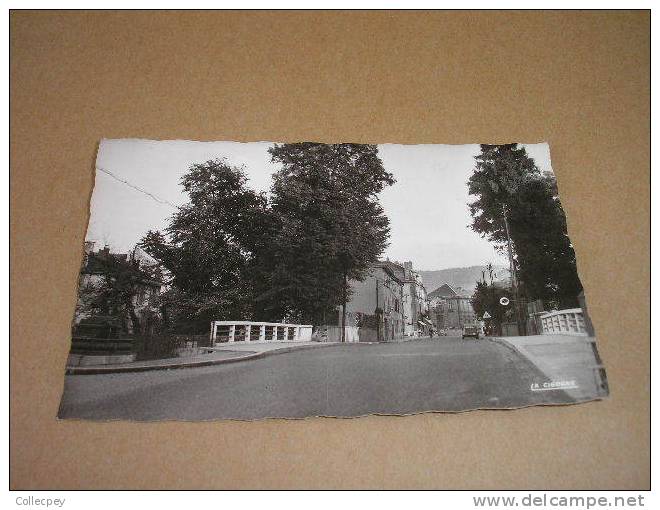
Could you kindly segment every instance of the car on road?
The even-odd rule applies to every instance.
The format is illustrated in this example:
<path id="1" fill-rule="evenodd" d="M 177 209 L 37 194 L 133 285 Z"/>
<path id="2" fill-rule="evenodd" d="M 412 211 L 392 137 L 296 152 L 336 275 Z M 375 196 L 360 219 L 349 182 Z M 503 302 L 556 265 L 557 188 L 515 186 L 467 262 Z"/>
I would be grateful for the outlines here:
<path id="1" fill-rule="evenodd" d="M 479 339 L 480 333 L 480 329 L 478 324 L 464 324 L 462 332 L 462 339 L 465 339 L 467 337 L 474 337 L 475 339 Z"/>

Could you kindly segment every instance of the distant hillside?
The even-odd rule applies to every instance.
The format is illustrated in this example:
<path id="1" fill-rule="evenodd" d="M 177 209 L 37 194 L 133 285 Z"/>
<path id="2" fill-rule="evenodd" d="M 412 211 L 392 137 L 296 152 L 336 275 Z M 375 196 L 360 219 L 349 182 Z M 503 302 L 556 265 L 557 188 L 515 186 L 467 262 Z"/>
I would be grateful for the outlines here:
<path id="1" fill-rule="evenodd" d="M 460 287 L 470 292 L 476 287 L 476 282 L 482 278 L 482 271 L 486 271 L 486 266 L 470 266 L 472 267 L 454 268 L 450 268 L 441 270 L 425 271 L 418 271 L 421 276 L 427 291 L 430 292 L 434 290 L 444 283 L 448 284 L 455 288 Z M 494 266 L 494 280 L 503 280 L 507 279 L 509 275 L 507 266 Z M 488 278 L 487 272 L 485 277 Z"/>

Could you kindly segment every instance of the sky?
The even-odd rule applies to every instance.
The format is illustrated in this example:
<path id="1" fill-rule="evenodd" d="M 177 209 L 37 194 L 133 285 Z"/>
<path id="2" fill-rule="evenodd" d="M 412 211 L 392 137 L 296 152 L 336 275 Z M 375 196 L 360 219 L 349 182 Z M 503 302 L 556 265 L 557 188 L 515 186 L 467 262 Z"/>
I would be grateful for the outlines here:
<path id="1" fill-rule="evenodd" d="M 117 252 L 125 252 L 132 248 L 148 230 L 163 230 L 167 225 L 168 219 L 187 198 L 180 185 L 180 180 L 191 164 L 224 156 L 233 166 L 243 166 L 251 187 L 259 191 L 268 191 L 276 165 L 271 163 L 267 150 L 272 142 L 197 142 L 189 141 L 107 140 L 101 142 L 97 157 L 95 187 L 92 195 L 90 217 L 86 239 L 96 241 L 99 248 L 106 244 Z M 479 152 L 479 145 L 409 145 L 379 144 L 379 154 L 386 169 L 393 174 L 397 182 L 380 193 L 380 201 L 390 221 L 390 245 L 382 256 L 399 261 L 411 260 L 417 270 L 430 270 L 488 264 L 507 264 L 506 256 L 496 252 L 491 244 L 467 227 L 472 222 L 467 204 L 474 199 L 468 195 L 467 182 L 474 168 L 474 158 Z M 541 170 L 551 171 L 549 145 L 542 144 L 523 144 Z"/>

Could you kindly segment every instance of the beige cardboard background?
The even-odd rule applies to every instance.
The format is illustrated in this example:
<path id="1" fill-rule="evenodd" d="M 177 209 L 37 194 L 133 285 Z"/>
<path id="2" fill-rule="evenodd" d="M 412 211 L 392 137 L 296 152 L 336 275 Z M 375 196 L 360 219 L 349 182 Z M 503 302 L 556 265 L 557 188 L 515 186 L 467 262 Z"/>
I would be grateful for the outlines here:
<path id="1" fill-rule="evenodd" d="M 650 167 L 649 117 L 650 18 L 647 12 L 140 12 L 13 13 L 11 17 L 11 274 L 11 487 L 16 488 L 586 488 L 649 488 L 649 389 Z M 395 417 L 287 421 L 129 424 L 56 421 L 91 190 L 96 146 L 101 137 L 137 137 L 163 139 L 394 142 L 404 143 L 549 142 L 582 278 L 608 371 L 612 395 L 608 401 L 567 407 Z"/>

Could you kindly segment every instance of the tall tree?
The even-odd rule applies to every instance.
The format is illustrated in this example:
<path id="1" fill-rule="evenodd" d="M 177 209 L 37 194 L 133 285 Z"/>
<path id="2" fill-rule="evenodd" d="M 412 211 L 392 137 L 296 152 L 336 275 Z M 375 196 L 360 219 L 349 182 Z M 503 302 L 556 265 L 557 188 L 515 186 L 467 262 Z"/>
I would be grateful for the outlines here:
<path id="1" fill-rule="evenodd" d="M 293 143 L 275 145 L 269 149 L 273 162 L 280 163 L 281 168 L 274 176 L 271 199 L 273 212 L 279 220 L 279 229 L 274 241 L 275 257 L 273 257 L 268 297 L 264 301 L 274 302 L 287 314 L 300 320 L 319 323 L 332 314 L 338 305 L 343 305 L 342 324 L 345 324 L 345 305 L 349 297 L 349 279 L 363 279 L 370 264 L 376 261 L 385 249 L 389 235 L 389 221 L 378 201 L 378 193 L 396 181 L 384 168 L 375 145 L 349 144 Z"/>
<path id="2" fill-rule="evenodd" d="M 185 329 L 199 332 L 207 330 L 210 320 L 251 318 L 254 283 L 254 268 L 259 265 L 258 260 L 264 255 L 273 225 L 265 196 L 254 191 L 247 186 L 247 179 L 242 169 L 231 166 L 225 159 L 215 159 L 191 166 L 180 182 L 190 199 L 171 218 L 165 232 L 149 231 L 141 241 L 142 248 L 162 264 L 169 274 L 172 288 L 164 297 L 170 304 L 170 314 L 174 323 L 178 323 Z"/>
<path id="3" fill-rule="evenodd" d="M 551 173 L 542 173 L 521 145 L 515 144 L 502 145 L 481 145 L 481 152 L 476 157 L 476 167 L 468 182 L 469 193 L 477 198 L 469 206 L 473 220 L 471 228 L 496 244 L 500 249 L 504 249 L 507 238 L 505 220 L 505 215 L 508 220 L 514 255 L 514 261 L 523 291 L 529 297 L 546 301 L 550 305 L 561 307 L 576 306 L 578 294 L 582 288 L 577 274 L 575 254 L 568 236 L 565 215 L 559 200 L 555 176 Z"/>

